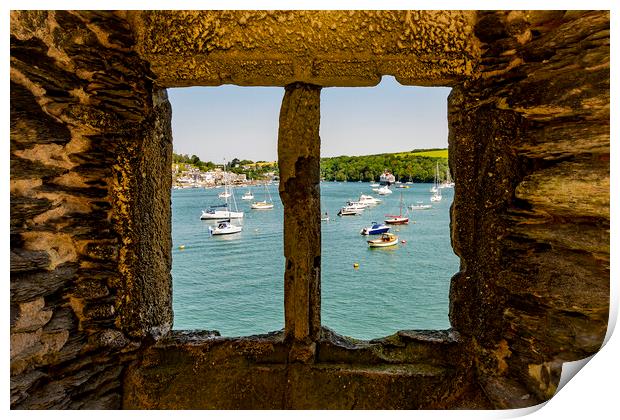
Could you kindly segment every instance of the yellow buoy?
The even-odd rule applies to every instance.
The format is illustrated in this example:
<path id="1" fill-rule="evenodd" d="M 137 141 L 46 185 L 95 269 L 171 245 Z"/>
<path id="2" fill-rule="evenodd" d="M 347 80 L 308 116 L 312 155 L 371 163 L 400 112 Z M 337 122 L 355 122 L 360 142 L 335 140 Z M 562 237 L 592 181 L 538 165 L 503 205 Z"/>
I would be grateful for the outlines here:
<path id="1" fill-rule="evenodd" d="M 354 263 L 353 266 L 355 269 L 359 268 L 359 264 L 358 263 Z"/>
<path id="2" fill-rule="evenodd" d="M 179 249 L 185 249 L 185 245 L 181 245 L 180 244 Z"/>

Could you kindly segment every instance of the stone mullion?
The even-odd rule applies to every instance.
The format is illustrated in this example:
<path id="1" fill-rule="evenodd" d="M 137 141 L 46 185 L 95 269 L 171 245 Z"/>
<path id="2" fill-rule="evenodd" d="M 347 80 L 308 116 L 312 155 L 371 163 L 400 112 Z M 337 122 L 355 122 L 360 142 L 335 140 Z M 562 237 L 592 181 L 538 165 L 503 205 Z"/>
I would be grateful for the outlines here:
<path id="1" fill-rule="evenodd" d="M 286 261 L 284 293 L 285 303 L 285 329 L 287 338 L 300 342 L 310 343 L 316 340 L 320 333 L 320 266 L 321 244 L 320 203 L 320 139 L 319 134 L 320 112 L 320 86 L 297 83 L 286 87 L 280 113 L 278 145 L 278 160 L 280 175 L 279 191 L 284 207 L 284 252 Z"/>

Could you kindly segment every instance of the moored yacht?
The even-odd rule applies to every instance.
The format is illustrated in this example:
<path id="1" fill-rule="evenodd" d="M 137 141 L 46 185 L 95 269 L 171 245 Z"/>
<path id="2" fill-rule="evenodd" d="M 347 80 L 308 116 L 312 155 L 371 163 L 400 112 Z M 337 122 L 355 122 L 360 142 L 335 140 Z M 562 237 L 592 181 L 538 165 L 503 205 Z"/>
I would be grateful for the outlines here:
<path id="1" fill-rule="evenodd" d="M 360 232 L 360 234 L 365 235 L 374 235 L 386 233 L 389 231 L 390 227 L 376 222 L 372 222 L 371 226 L 363 228 Z"/>
<path id="2" fill-rule="evenodd" d="M 380 195 L 386 195 L 391 194 L 393 193 L 392 189 L 391 191 L 387 185 L 385 185 L 377 190 L 377 193 Z"/>
<path id="3" fill-rule="evenodd" d="M 241 232 L 242 228 L 241 226 L 237 226 L 230 223 L 230 220 L 224 220 L 219 222 L 217 226 L 215 227 L 210 226 L 209 229 L 211 235 L 220 235 L 231 234 Z"/>

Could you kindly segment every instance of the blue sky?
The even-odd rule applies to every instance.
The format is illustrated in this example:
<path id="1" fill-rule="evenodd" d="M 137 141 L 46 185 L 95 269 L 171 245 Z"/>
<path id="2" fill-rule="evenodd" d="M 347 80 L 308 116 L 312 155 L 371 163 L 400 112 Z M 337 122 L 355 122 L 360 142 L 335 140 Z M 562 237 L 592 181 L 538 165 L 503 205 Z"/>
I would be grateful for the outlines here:
<path id="1" fill-rule="evenodd" d="M 402 86 L 393 77 L 385 76 L 379 86 L 367 88 L 324 88 L 321 93 L 321 156 L 358 155 L 405 151 L 414 149 L 447 147 L 447 99 L 450 89 Z M 222 162 L 234 158 L 256 160 L 275 160 L 277 156 L 277 138 L 279 110 L 285 89 L 278 87 L 241 87 L 228 85 L 219 87 L 199 87 L 167 89 L 173 112 L 172 120 L 174 152 L 191 155 L 196 154 L 204 161 Z"/>

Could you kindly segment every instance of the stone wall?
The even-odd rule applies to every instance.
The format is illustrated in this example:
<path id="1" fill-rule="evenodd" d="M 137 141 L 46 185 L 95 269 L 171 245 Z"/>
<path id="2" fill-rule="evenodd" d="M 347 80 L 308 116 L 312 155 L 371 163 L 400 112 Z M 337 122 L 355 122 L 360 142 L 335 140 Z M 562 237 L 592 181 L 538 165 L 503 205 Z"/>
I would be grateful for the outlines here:
<path id="1" fill-rule="evenodd" d="M 557 386 L 562 362 L 587 357 L 598 350 L 606 330 L 609 294 L 609 12 L 418 12 L 414 11 L 316 12 L 25 12 L 13 11 L 11 15 L 11 402 L 12 408 L 493 408 L 531 406 L 551 397 Z M 377 84 L 383 74 L 394 74 L 401 83 L 454 87 L 449 100 L 450 164 L 456 186 L 451 228 L 454 250 L 461 258 L 461 270 L 451 281 L 450 331 L 401 331 L 390 337 L 365 342 L 346 339 L 320 326 L 320 234 L 318 182 L 320 88 L 324 86 L 367 86 Z M 304 234 L 308 240 L 286 249 L 285 331 L 269 336 L 226 339 L 213 332 L 172 332 L 170 211 L 171 115 L 165 87 L 224 84 L 288 86 L 280 115 L 279 158 L 283 174 L 279 191 L 286 208 L 285 240 Z"/>
<path id="2" fill-rule="evenodd" d="M 111 13 L 79 12 L 11 12 L 11 404 L 13 408 L 119 408 L 122 396 L 121 375 L 125 365 L 149 336 L 163 334 L 171 327 L 170 242 L 170 178 L 159 174 L 169 171 L 171 159 L 170 109 L 164 91 L 155 89 L 149 77 L 148 66 L 132 51 L 133 39 L 127 23 Z"/>
<path id="3" fill-rule="evenodd" d="M 462 271 L 453 278 L 451 290 L 451 324 L 464 336 L 469 336 L 477 359 L 477 372 L 486 395 L 499 407 L 513 407 L 547 399 L 555 393 L 563 362 L 582 359 L 597 351 L 606 333 L 609 299 L 609 14 L 605 12 L 503 12 L 481 13 L 475 31 L 481 42 L 480 78 L 454 88 L 450 98 L 450 163 L 456 182 L 455 198 L 452 213 L 452 236 L 454 248 L 463 261 Z"/>

